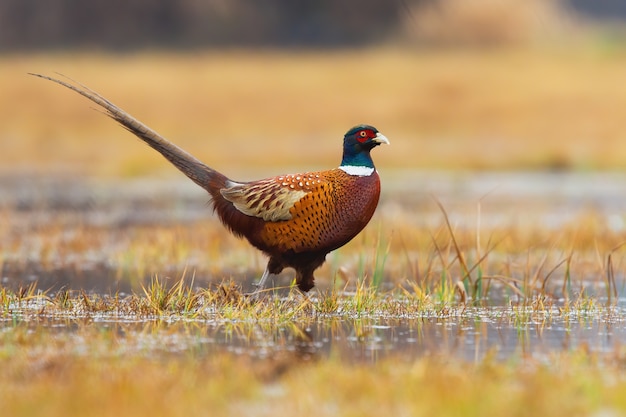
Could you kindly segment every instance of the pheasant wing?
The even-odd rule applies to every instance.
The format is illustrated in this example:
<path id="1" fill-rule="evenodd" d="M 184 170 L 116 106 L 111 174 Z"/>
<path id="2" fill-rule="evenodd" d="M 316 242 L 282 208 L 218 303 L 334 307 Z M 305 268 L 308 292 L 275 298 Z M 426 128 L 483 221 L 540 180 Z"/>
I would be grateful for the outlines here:
<path id="1" fill-rule="evenodd" d="M 309 191 L 305 190 L 302 186 L 297 186 L 287 178 L 296 176 L 289 176 L 287 177 L 279 177 L 247 183 L 240 183 L 232 182 L 228 184 L 229 186 L 220 190 L 223 197 L 234 205 L 237 210 L 247 215 L 261 218 L 266 221 L 275 222 L 293 219 L 290 210 L 294 204 L 304 197 Z"/>

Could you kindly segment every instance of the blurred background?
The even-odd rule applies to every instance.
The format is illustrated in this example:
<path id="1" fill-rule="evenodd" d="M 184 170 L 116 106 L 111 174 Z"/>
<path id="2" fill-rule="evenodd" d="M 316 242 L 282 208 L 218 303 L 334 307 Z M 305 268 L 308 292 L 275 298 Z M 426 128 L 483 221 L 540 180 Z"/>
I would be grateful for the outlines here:
<path id="1" fill-rule="evenodd" d="M 300 170 L 338 164 L 341 136 L 354 123 L 374 124 L 391 139 L 393 146 L 375 155 L 378 164 L 387 168 L 465 170 L 539 169 L 558 170 L 622 169 L 626 160 L 624 108 L 626 104 L 625 4 L 618 0 L 474 0 L 322 1 L 310 2 L 231 0 L 198 1 L 94 0 L 87 2 L 72 0 L 1 0 L 0 5 L 0 175 L 6 176 L 56 172 L 111 177 L 176 174 L 160 158 L 96 112 L 89 111 L 89 103 L 68 91 L 29 76 L 26 72 L 61 73 L 88 85 L 209 164 L 233 173 L 260 170 L 270 175 L 276 165 Z"/>
<path id="2" fill-rule="evenodd" d="M 353 246 L 356 259 L 382 235 L 401 246 L 407 258 L 431 254 L 429 237 L 438 233 L 444 219 L 434 200 L 441 201 L 456 228 L 472 231 L 500 228 L 510 235 L 546 236 L 566 225 L 578 233 L 577 244 L 595 247 L 599 235 L 608 247 L 622 240 L 626 202 L 626 3 L 620 0 L 343 0 L 295 1 L 209 0 L 0 0 L 0 239 L 3 276 L 42 278 L 39 269 L 61 268 L 53 283 L 99 261 L 116 277 L 120 270 L 144 271 L 147 278 L 173 265 L 211 269 L 220 278 L 228 268 L 251 268 L 249 279 L 256 277 L 265 260 L 243 242 L 228 238 L 207 209 L 206 194 L 154 152 L 99 112 L 80 95 L 26 73 L 63 74 L 94 89 L 212 167 L 239 181 L 338 166 L 343 133 L 357 123 L 373 124 L 391 140 L 391 146 L 376 148 L 373 157 L 382 177 L 383 193 L 377 216 Z M 342 250 L 333 265 L 346 265 L 350 249 Z M 82 278 L 108 281 L 91 272 Z M 539 249 L 553 238 L 540 237 Z"/>

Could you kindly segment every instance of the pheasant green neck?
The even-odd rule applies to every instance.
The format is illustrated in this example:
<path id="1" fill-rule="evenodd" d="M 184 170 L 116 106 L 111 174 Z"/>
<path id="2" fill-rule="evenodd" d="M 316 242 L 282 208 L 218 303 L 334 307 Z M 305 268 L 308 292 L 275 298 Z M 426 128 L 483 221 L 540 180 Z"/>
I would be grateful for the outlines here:
<path id="1" fill-rule="evenodd" d="M 374 164 L 371 158 L 369 151 L 362 151 L 355 153 L 349 151 L 349 149 L 344 149 L 343 159 L 339 168 L 350 175 L 363 176 L 370 176 L 375 170 Z"/>

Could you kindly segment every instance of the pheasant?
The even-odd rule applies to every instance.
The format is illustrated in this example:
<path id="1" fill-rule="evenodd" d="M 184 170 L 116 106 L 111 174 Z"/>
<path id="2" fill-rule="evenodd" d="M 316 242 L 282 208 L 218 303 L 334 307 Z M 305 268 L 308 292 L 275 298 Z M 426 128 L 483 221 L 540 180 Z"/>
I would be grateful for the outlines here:
<path id="1" fill-rule="evenodd" d="M 64 86 L 80 94 L 105 109 L 105 113 L 162 155 L 193 181 L 209 193 L 214 209 L 222 223 L 236 236 L 246 238 L 251 244 L 269 257 L 267 266 L 257 286 L 257 294 L 264 289 L 270 275 L 278 274 L 286 267 L 292 267 L 296 273 L 296 284 L 303 293 L 314 287 L 314 271 L 323 264 L 328 253 L 346 244 L 365 227 L 373 215 L 379 200 L 380 180 L 370 154 L 371 149 L 381 144 L 389 144 L 388 139 L 375 128 L 368 125 L 358 125 L 348 130 L 343 139 L 343 157 L 339 168 L 323 171 L 284 175 L 248 182 L 235 181 L 206 165 L 169 141 L 94 91 L 83 85 L 72 81 L 65 81 L 38 74 L 30 74 Z"/>

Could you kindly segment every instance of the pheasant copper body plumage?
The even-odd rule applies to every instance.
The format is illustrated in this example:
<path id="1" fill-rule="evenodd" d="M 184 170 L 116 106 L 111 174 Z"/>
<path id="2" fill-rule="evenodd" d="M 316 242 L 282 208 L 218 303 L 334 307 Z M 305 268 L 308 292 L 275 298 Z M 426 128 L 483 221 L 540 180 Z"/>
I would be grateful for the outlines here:
<path id="1" fill-rule="evenodd" d="M 359 125 L 352 128 L 344 135 L 342 163 L 338 168 L 324 171 L 285 175 L 249 182 L 237 182 L 209 167 L 175 145 L 97 93 L 84 86 L 37 74 L 31 74 L 64 86 L 82 95 L 106 110 L 106 114 L 160 153 L 182 172 L 210 194 L 214 208 L 222 223 L 236 235 L 245 238 L 254 246 L 269 256 L 267 267 L 258 285 L 259 291 L 263 289 L 270 275 L 280 273 L 286 266 L 296 270 L 296 282 L 300 290 L 306 292 L 314 286 L 313 271 L 323 264 L 328 253 L 346 244 L 364 228 L 371 218 L 379 201 L 380 187 L 379 177 L 370 155 L 372 148 L 390 141 L 370 125 Z"/>

